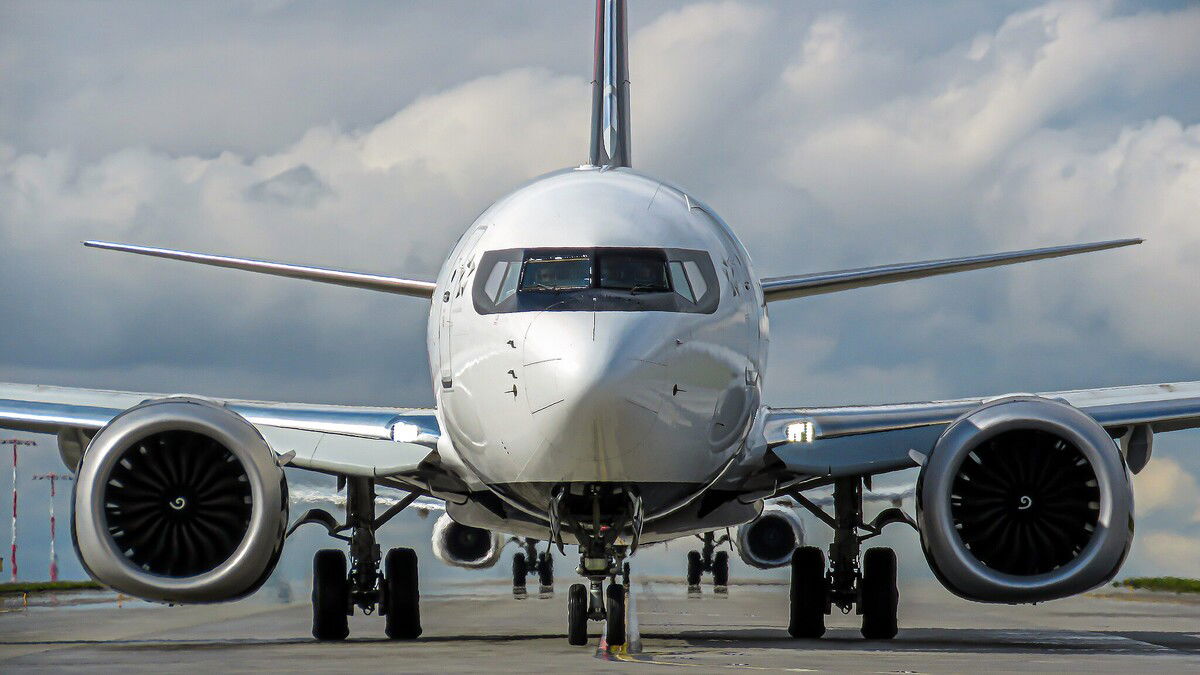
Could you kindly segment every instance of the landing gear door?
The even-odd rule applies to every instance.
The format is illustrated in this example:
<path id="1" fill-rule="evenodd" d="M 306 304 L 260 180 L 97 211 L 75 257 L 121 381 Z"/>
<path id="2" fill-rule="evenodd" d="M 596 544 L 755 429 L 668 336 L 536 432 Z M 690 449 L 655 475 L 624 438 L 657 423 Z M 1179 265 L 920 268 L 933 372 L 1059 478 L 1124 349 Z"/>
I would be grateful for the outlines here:
<path id="1" fill-rule="evenodd" d="M 475 249 L 487 227 L 479 227 L 467 237 L 455 256 L 456 266 L 448 283 L 441 297 L 434 300 L 443 303 L 440 315 L 439 336 L 439 377 L 443 389 L 453 388 L 453 336 L 456 331 L 453 327 L 456 321 L 461 324 L 461 315 L 464 302 L 469 302 L 471 279 L 475 270 Z M 462 325 L 457 332 L 462 333 Z"/>

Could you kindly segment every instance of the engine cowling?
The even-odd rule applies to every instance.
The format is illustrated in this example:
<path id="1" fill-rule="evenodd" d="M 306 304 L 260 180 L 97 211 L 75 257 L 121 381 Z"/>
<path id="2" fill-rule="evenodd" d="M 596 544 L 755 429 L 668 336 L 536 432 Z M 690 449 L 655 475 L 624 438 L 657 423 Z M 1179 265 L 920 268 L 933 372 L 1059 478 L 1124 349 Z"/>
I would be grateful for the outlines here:
<path id="1" fill-rule="evenodd" d="M 107 586 L 143 599 L 184 603 L 220 602 L 246 596 L 262 585 L 278 561 L 288 521 L 288 494 L 285 476 L 275 454 L 254 426 L 232 411 L 208 401 L 188 398 L 169 398 L 147 402 L 121 413 L 95 435 L 84 453 L 77 472 L 72 533 L 79 559 L 92 576 Z"/>
<path id="2" fill-rule="evenodd" d="M 503 544 L 498 534 L 488 530 L 460 524 L 455 521 L 447 514 L 443 513 L 435 523 L 432 537 L 433 551 L 436 557 L 445 564 L 463 568 L 476 569 L 490 568 L 500 559 Z"/>
<path id="3" fill-rule="evenodd" d="M 1036 602 L 1069 596 L 1095 588 L 1116 576 L 1133 540 L 1133 496 L 1127 467 L 1111 436 L 1087 414 L 1065 403 L 1040 397 L 1014 397 L 992 401 L 958 419 L 945 430 L 921 469 L 917 490 L 917 512 L 922 546 L 931 568 L 947 588 L 963 598 L 987 602 Z"/>
<path id="4" fill-rule="evenodd" d="M 742 560 L 749 565 L 761 569 L 775 568 L 790 564 L 792 552 L 806 542 L 803 523 L 798 513 L 793 509 L 780 504 L 768 503 L 758 517 L 751 521 L 738 527 L 735 538 L 735 546 Z"/>

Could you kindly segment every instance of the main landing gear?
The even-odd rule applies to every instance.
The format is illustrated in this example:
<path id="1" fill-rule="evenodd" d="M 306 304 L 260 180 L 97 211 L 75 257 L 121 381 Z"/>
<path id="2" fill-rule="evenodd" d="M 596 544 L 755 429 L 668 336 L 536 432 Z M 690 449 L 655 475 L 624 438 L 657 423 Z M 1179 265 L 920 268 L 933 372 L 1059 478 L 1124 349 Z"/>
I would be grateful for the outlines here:
<path id="1" fill-rule="evenodd" d="M 539 553 L 536 548 L 537 539 L 515 539 L 523 551 L 515 553 L 512 560 L 513 589 L 514 597 L 521 598 L 525 597 L 527 593 L 527 577 L 536 575 L 539 583 L 539 595 L 545 597 L 553 594 L 554 572 L 554 565 L 553 558 L 548 546 L 546 551 Z"/>
<path id="2" fill-rule="evenodd" d="M 349 634 L 348 619 L 356 606 L 365 614 L 379 613 L 385 617 L 385 634 L 393 640 L 412 640 L 421 634 L 418 567 L 415 551 L 408 548 L 392 548 L 383 559 L 381 571 L 380 548 L 375 539 L 375 531 L 414 501 L 417 495 L 411 494 L 376 518 L 374 483 L 368 478 L 350 478 L 347 482 L 347 521 L 343 526 L 328 512 L 317 509 L 310 510 L 289 529 L 288 536 L 304 523 L 317 523 L 325 526 L 331 536 L 349 543 L 349 559 L 341 549 L 322 549 L 315 554 L 313 568 L 313 636 L 319 640 L 344 640 Z M 350 535 L 341 534 L 349 529 Z"/>
<path id="3" fill-rule="evenodd" d="M 894 550 L 885 547 L 870 548 L 860 557 L 861 542 L 879 534 L 885 525 L 901 521 L 915 527 L 911 519 L 898 508 L 888 508 L 869 524 L 862 521 L 862 478 L 836 478 L 834 485 L 834 515 L 830 516 L 798 492 L 791 494 L 798 502 L 834 529 L 834 540 L 830 546 L 828 571 L 822 550 L 811 546 L 800 547 L 793 552 L 791 566 L 791 588 L 789 633 L 796 638 L 820 638 L 825 632 L 824 619 L 835 605 L 845 613 L 854 607 L 862 618 L 861 632 L 866 639 L 892 639 L 897 633 L 898 590 L 897 585 L 897 560 Z"/>
<path id="4" fill-rule="evenodd" d="M 715 551 L 716 546 L 730 542 L 729 535 L 723 535 L 718 539 L 714 532 L 708 532 L 702 535 L 696 535 L 703 543 L 702 549 L 698 551 L 694 550 L 689 552 L 687 558 L 687 573 L 686 578 L 689 595 L 701 593 L 701 582 L 703 573 L 711 572 L 714 586 L 714 594 L 724 594 L 728 592 L 729 565 L 729 555 L 727 551 Z"/>

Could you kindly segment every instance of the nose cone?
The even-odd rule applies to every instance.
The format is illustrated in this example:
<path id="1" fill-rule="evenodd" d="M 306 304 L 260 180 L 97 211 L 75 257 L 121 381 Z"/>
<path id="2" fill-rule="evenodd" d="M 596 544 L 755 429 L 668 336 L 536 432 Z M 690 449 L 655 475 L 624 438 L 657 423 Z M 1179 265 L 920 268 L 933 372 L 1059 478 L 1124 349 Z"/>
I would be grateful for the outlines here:
<path id="1" fill-rule="evenodd" d="M 668 348 L 675 341 L 669 323 L 650 313 L 546 313 L 532 324 L 526 338 L 524 375 L 532 418 L 543 445 L 527 466 L 525 479 L 550 477 L 562 481 L 611 481 L 634 480 L 644 464 L 644 448 L 653 433 L 664 398 L 671 395 L 667 377 Z"/>

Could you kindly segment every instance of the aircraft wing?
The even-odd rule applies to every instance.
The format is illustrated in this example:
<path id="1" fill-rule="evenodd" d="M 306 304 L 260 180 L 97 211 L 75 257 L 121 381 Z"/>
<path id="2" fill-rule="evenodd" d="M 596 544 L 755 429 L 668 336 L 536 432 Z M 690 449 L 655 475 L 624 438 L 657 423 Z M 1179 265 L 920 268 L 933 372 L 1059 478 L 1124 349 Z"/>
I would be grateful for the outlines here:
<path id="1" fill-rule="evenodd" d="M 767 447 L 767 464 L 795 476 L 824 476 L 833 477 L 878 474 L 917 466 L 921 455 L 927 455 L 946 426 L 962 415 L 987 402 L 990 397 L 881 405 L 767 409 L 763 429 Z M 1040 393 L 1036 395 L 1062 401 L 1080 409 L 1092 417 L 1116 439 L 1137 427 L 1147 428 L 1154 433 L 1200 427 L 1200 381 Z"/>
<path id="2" fill-rule="evenodd" d="M 295 453 L 287 465 L 331 474 L 380 478 L 415 472 L 434 450 L 440 433 L 433 409 L 332 406 L 193 397 L 209 399 L 237 413 L 254 425 L 278 454 Z M 148 400 L 164 398 L 162 394 L 141 393 L 0 383 L 0 428 L 56 434 L 64 461 L 71 469 L 93 435 L 123 411 Z"/>
<path id="3" fill-rule="evenodd" d="M 1100 242 L 1069 245 L 956 258 L 883 265 L 871 267 L 762 279 L 763 298 L 769 302 L 805 297 L 934 276 L 1093 252 L 1140 244 L 1143 239 L 1123 239 Z"/>

